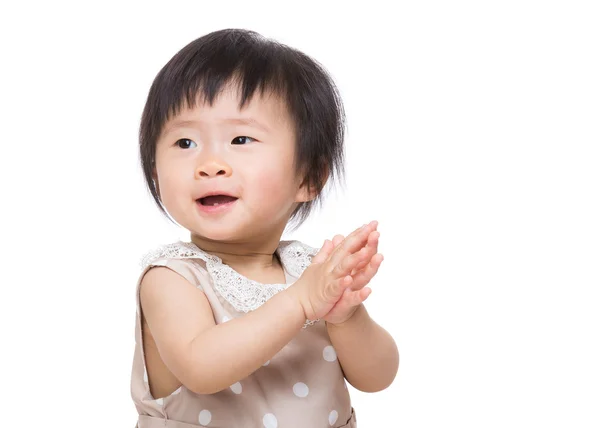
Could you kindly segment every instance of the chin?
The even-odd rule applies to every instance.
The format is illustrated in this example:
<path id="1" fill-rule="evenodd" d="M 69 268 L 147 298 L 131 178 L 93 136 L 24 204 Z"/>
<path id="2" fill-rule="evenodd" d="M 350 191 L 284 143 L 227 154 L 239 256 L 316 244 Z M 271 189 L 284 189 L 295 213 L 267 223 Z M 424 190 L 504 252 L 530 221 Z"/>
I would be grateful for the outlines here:
<path id="1" fill-rule="evenodd" d="M 197 233 L 193 233 L 193 235 L 205 240 L 219 242 L 233 242 L 239 239 L 238 234 L 233 233 L 226 231 L 219 231 L 211 230 L 210 232 L 206 231 L 200 231 Z"/>
<path id="2" fill-rule="evenodd" d="M 190 229 L 193 236 L 197 236 L 202 239 L 218 242 L 236 242 L 246 237 L 242 230 L 252 230 L 247 228 L 226 226 L 223 227 L 215 226 L 195 228 Z"/>

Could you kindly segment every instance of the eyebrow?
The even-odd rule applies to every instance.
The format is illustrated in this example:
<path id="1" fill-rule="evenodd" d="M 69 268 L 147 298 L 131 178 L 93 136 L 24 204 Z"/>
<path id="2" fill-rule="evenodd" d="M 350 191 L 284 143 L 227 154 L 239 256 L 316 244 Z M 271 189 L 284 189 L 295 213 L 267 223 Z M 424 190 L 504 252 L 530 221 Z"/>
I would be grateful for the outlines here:
<path id="1" fill-rule="evenodd" d="M 232 124 L 250 126 L 261 130 L 266 132 L 270 132 L 270 128 L 254 119 L 250 118 L 228 118 L 223 120 L 223 122 Z M 201 121 L 193 120 L 175 120 L 166 127 L 164 131 L 165 134 L 174 130 L 178 128 L 189 126 L 194 126 L 202 123 Z"/>

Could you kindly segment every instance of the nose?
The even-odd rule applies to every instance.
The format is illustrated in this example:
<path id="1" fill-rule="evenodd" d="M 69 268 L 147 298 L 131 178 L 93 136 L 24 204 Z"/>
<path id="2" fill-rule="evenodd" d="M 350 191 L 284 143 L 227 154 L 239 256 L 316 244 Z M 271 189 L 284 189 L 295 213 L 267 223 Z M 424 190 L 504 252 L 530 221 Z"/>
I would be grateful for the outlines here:
<path id="1" fill-rule="evenodd" d="M 219 176 L 227 177 L 231 176 L 232 170 L 230 166 L 225 162 L 220 160 L 213 159 L 205 161 L 199 166 L 196 172 L 196 178 L 207 178 Z"/>

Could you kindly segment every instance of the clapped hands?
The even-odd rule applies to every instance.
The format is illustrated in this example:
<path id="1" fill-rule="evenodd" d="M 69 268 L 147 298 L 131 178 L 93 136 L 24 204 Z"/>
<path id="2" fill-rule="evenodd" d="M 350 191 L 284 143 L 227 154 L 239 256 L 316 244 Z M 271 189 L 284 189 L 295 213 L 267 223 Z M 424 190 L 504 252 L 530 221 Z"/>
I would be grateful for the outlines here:
<path id="1" fill-rule="evenodd" d="M 331 324 L 340 324 L 350 319 L 359 306 L 370 296 L 371 290 L 367 285 L 377 272 L 383 260 L 383 255 L 377 253 L 379 234 L 377 230 L 377 222 L 374 221 L 356 230 L 345 238 L 341 235 L 337 235 L 331 240 L 326 240 L 318 253 L 313 257 L 312 262 L 290 289 L 299 300 L 304 310 L 307 319 L 311 320 L 319 318 Z"/>

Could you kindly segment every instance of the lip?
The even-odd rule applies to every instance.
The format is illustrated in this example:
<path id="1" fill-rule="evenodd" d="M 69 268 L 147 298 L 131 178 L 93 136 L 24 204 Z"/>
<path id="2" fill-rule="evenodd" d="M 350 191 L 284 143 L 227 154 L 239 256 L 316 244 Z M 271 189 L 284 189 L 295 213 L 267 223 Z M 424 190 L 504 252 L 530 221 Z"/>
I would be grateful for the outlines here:
<path id="1" fill-rule="evenodd" d="M 225 191 L 222 191 L 217 190 L 213 191 L 210 191 L 202 194 L 198 197 L 196 199 L 197 202 L 198 200 L 209 196 L 220 195 L 228 196 L 233 197 L 237 199 L 238 198 L 237 196 L 232 194 Z"/>
<path id="2" fill-rule="evenodd" d="M 232 209 L 234 205 L 238 200 L 239 198 L 227 192 L 221 191 L 211 191 L 204 194 L 195 200 L 198 209 L 201 213 L 208 214 L 220 214 L 228 211 Z M 200 199 L 215 195 L 223 195 L 232 197 L 237 199 L 230 202 L 225 203 L 214 206 L 215 205 L 203 205 L 200 201 Z"/>

